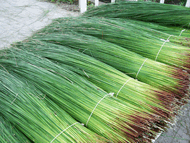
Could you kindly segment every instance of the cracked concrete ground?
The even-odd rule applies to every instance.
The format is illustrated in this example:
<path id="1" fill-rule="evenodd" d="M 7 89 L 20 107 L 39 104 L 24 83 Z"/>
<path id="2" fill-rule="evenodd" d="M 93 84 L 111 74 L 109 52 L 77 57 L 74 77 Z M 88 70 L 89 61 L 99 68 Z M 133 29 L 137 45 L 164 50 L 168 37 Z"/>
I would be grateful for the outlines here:
<path id="1" fill-rule="evenodd" d="M 2 49 L 6 47 L 9 47 L 10 44 L 14 42 L 23 40 L 29 36 L 35 31 L 51 23 L 52 19 L 60 17 L 78 16 L 79 14 L 80 13 L 70 11 L 66 11 L 69 10 L 66 8 L 72 8 L 72 6 L 62 5 L 58 6 L 52 3 L 45 2 L 41 2 L 36 0 L 0 0 L 0 49 Z M 167 132 L 162 133 L 159 138 L 154 142 L 157 143 L 190 143 L 190 103 L 189 103 L 184 106 L 180 112 L 179 116 L 177 118 L 176 124 L 170 128 Z M 78 7 L 74 6 L 73 7 L 77 9 L 77 8 Z"/>

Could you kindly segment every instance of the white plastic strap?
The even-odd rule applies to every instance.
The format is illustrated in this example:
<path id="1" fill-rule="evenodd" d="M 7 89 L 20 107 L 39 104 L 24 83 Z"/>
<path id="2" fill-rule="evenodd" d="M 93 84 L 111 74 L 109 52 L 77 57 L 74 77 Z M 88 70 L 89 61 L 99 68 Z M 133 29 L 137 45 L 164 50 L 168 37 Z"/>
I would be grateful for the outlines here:
<path id="1" fill-rule="evenodd" d="M 183 29 L 180 34 L 179 36 L 181 36 L 181 34 L 187 29 Z"/>
<path id="2" fill-rule="evenodd" d="M 17 98 L 18 94 L 17 92 L 15 99 L 14 97 L 14 100 L 11 102 L 11 106 Z"/>
<path id="3" fill-rule="evenodd" d="M 59 133 L 50 143 L 51 143 L 60 135 L 65 131 L 76 124 L 80 122 L 75 122 L 77 123 L 74 123 Z M 83 125 L 85 124 L 80 124 Z"/>
<path id="4" fill-rule="evenodd" d="M 117 97 L 119 93 L 122 89 L 132 78 L 131 78 L 127 80 L 119 90 L 117 93 L 116 97 Z"/>
<path id="5" fill-rule="evenodd" d="M 44 99 L 45 99 L 46 95 L 45 94 L 43 98 L 41 98 L 38 96 L 36 96 L 36 97 L 41 100 Z M 34 95 L 31 93 L 29 93 L 30 95 L 34 96 L 36 95 Z M 42 95 L 44 94 L 39 94 Z M 35 88 L 35 90 L 36 90 L 36 89 Z"/>
<path id="6" fill-rule="evenodd" d="M 0 64 L 1 67 L 5 70 L 6 70 L 7 73 L 9 73 L 4 66 Z"/>
<path id="7" fill-rule="evenodd" d="M 160 49 L 159 50 L 156 56 L 155 61 L 156 61 L 159 54 L 161 50 L 166 42 L 169 42 L 169 38 L 174 35 L 170 35 L 167 40 L 164 40 L 164 42 Z M 162 38 L 161 40 L 163 40 Z"/>
<path id="8" fill-rule="evenodd" d="M 110 94 L 106 94 L 96 105 L 90 115 L 87 121 L 86 125 L 86 127 L 94 111 L 98 105 L 105 97 L 109 95 L 112 96 L 115 94 L 113 93 L 108 93 Z"/>
<path id="9" fill-rule="evenodd" d="M 147 57 L 139 69 L 136 75 L 136 80 L 137 78 L 137 77 L 141 69 L 145 63 L 148 58 Z"/>
<path id="10" fill-rule="evenodd" d="M 87 73 L 83 70 L 84 74 L 89 78 L 90 78 Z"/>

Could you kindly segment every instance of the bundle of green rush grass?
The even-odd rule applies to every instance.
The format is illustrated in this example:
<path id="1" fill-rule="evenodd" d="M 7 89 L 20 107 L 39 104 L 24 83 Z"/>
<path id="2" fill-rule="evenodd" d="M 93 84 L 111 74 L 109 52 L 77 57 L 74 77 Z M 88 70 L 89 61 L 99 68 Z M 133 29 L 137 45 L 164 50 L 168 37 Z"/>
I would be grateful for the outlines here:
<path id="1" fill-rule="evenodd" d="M 93 72 L 94 76 L 105 74 L 95 73 L 94 72 L 98 70 L 94 70 L 102 64 L 97 62 L 95 59 L 93 63 L 89 61 L 89 57 L 82 54 L 82 52 L 112 66 L 125 73 L 127 73 L 132 77 L 138 79 L 138 80 L 170 93 L 173 94 L 180 99 L 184 97 L 188 91 L 189 80 L 188 77 L 188 73 L 180 69 L 147 59 L 135 53 L 128 51 L 128 50 L 114 44 L 98 39 L 94 37 L 76 33 L 68 33 L 66 34 L 49 34 L 49 35 L 34 39 L 30 41 L 18 43 L 14 46 L 20 49 L 27 50 L 34 53 L 50 59 L 55 61 L 59 61 L 65 64 L 68 64 L 84 70 L 88 73 Z M 79 51 L 80 52 L 75 52 L 66 48 L 66 47 L 70 47 Z M 94 64 L 94 69 L 88 66 Z M 76 60 L 75 63 L 71 61 Z M 120 87 L 122 85 L 117 83 Z M 38 40 L 44 40 L 42 41 L 36 41 Z M 102 65 L 102 68 L 106 66 Z M 102 76 L 99 80 L 103 78 Z M 106 87 L 106 85 L 103 86 Z"/>
<path id="2" fill-rule="evenodd" d="M 5 70 L 0 70 L 0 94 L 1 98 L 0 103 L 0 110 L 1 114 L 10 120 L 14 125 L 16 127 L 26 135 L 30 139 L 34 142 L 66 142 L 106 142 L 107 140 L 100 136 L 99 136 L 86 128 L 70 116 L 63 110 L 38 90 L 31 84 L 28 82 L 22 82 L 17 78 L 9 73 Z M 9 140 L 10 138 L 2 136 L 5 140 Z M 25 141 L 19 141 L 20 143 Z M 21 78 L 24 80 L 24 77 Z"/>
<path id="3" fill-rule="evenodd" d="M 58 19 L 48 26 L 41 30 L 32 37 L 38 39 L 45 37 L 49 35 L 53 36 L 54 35 L 58 37 L 64 36 L 67 31 L 74 31 L 88 35 L 94 36 L 112 43 L 116 44 L 141 55 L 145 57 L 177 67 L 184 69 L 189 71 L 190 67 L 190 48 L 183 46 L 168 41 L 174 37 L 167 34 L 161 38 L 159 32 L 151 32 L 151 29 L 147 31 L 148 28 L 141 28 L 140 30 L 135 28 L 137 26 L 132 26 L 124 24 L 118 21 L 106 19 L 90 18 L 67 18 L 65 19 Z M 59 36 L 55 34 L 61 35 Z"/>
<path id="4" fill-rule="evenodd" d="M 99 88 L 86 80 L 80 76 L 78 76 L 70 71 L 62 68 L 56 65 L 49 61 L 46 62 L 44 58 L 19 50 L 16 53 L 13 48 L 9 50 L 6 50 L 6 54 L 5 57 L 1 57 L 0 62 L 2 69 L 5 69 L 14 75 L 22 79 L 26 80 L 25 82 L 30 83 L 43 93 L 52 99 L 61 107 L 69 113 L 74 118 L 82 123 L 85 123 L 86 126 L 93 131 L 105 137 L 111 141 L 116 142 L 122 141 L 135 142 L 150 142 L 151 138 L 155 138 L 156 134 L 162 129 L 166 126 L 166 121 L 171 121 L 171 117 L 173 116 L 172 109 L 173 108 L 171 104 L 173 103 L 172 97 L 166 95 L 166 98 L 164 95 L 157 93 L 157 96 L 150 93 L 149 97 L 142 94 L 141 99 L 133 98 L 137 96 L 136 94 L 131 95 L 135 103 L 125 102 L 117 98 L 113 97 L 113 93 L 109 94 L 103 91 Z M 147 108 L 145 110 L 144 107 L 136 106 L 140 101 L 142 105 L 145 100 L 150 104 L 146 104 Z M 144 84 L 144 90 L 152 87 Z M 130 84 L 134 84 L 138 81 L 132 80 Z M 165 105 L 164 100 L 168 102 L 167 106 Z M 125 95 L 131 94 L 130 92 L 126 92 Z M 139 81 L 136 85 L 141 84 Z M 134 87 L 131 91 L 132 91 L 136 88 Z M 158 89 L 155 93 L 160 91 Z M 112 84 L 111 82 L 106 84 Z M 106 96 L 111 96 L 111 98 Z M 115 85 L 110 86 L 114 87 Z"/>
<path id="5" fill-rule="evenodd" d="M 139 26 L 146 29 L 147 27 L 150 30 L 157 32 L 159 32 L 160 34 L 160 36 L 165 33 L 170 34 L 168 35 L 183 36 L 181 37 L 175 37 L 177 40 L 177 38 L 180 39 L 180 42 L 185 42 L 184 37 L 188 43 L 188 41 L 190 36 L 190 32 L 189 29 L 186 29 L 178 27 L 168 27 L 160 25 L 156 23 L 147 22 L 135 20 L 128 19 L 116 18 L 110 18 L 110 19 L 118 21 L 128 24 L 128 23 L 133 24 L 138 27 Z M 164 33 L 161 33 L 162 31 Z M 173 42 L 175 42 L 174 40 Z"/>
<path id="6" fill-rule="evenodd" d="M 0 117 L 0 142 L 3 143 L 30 143 L 30 142 L 23 133 L 22 133 L 15 127 L 6 119 L 3 118 L 1 114 Z"/>
<path id="7" fill-rule="evenodd" d="M 190 44 L 189 39 L 190 35 L 189 32 L 185 32 L 188 31 L 183 29 L 182 31 L 180 28 L 170 28 L 154 24 L 150 24 L 146 22 L 131 20 L 118 19 L 111 18 L 113 19 L 99 18 L 88 18 L 81 17 L 79 18 L 60 18 L 53 21 L 54 22 L 38 32 L 39 33 L 45 35 L 43 34 L 55 33 L 59 32 L 60 33 L 64 33 L 66 30 L 82 32 L 82 31 L 86 32 L 86 30 L 89 30 L 89 33 L 84 33 L 86 34 L 90 34 L 94 29 L 93 34 L 96 34 L 101 31 L 101 37 L 99 38 L 106 38 L 103 36 L 108 36 L 107 34 L 111 35 L 111 31 L 119 32 L 119 34 L 122 30 L 122 34 L 124 34 L 125 38 L 128 38 L 129 36 L 137 38 L 143 38 L 143 37 L 154 40 L 154 39 L 163 41 L 163 39 L 167 39 L 170 36 L 169 40 L 173 43 L 179 44 L 185 46 L 189 46 Z M 183 34 L 184 32 L 187 37 L 186 37 L 178 36 L 182 34 Z M 116 36 L 114 32 L 113 33 L 113 37 Z M 95 33 L 95 29 L 97 32 Z"/>
<path id="8" fill-rule="evenodd" d="M 90 10 L 85 13 L 84 16 L 91 16 L 89 17 L 95 16 L 113 18 L 126 18 L 149 22 L 157 23 L 161 25 L 172 26 L 170 25 L 175 26 L 189 28 L 190 18 L 190 9 L 182 6 L 163 4 L 151 2 L 118 2 L 120 3 L 109 4 L 100 6 Z"/>

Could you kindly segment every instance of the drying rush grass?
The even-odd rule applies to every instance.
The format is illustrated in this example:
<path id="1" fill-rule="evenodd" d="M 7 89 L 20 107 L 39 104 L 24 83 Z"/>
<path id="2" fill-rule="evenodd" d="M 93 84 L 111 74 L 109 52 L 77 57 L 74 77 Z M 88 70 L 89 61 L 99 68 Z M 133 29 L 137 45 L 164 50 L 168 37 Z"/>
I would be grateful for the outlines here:
<path id="1" fill-rule="evenodd" d="M 113 96 L 113 93 L 109 93 L 102 90 L 98 86 L 99 84 L 95 85 L 84 78 L 74 73 L 67 68 L 62 68 L 67 66 L 63 66 L 61 67 L 44 58 L 22 50 L 11 49 L 3 52 L 5 57 L 1 57 L 0 61 L 1 67 L 6 71 L 1 73 L 8 74 L 8 72 L 28 84 L 33 86 L 43 94 L 54 101 L 75 119 L 81 123 L 84 123 L 87 128 L 104 137 L 113 142 L 151 142 L 151 138 L 155 138 L 156 134 L 166 127 L 166 121 L 172 122 L 172 116 L 176 113 L 172 112 L 178 107 L 174 103 L 175 98 L 169 94 L 163 95 L 164 92 L 159 93 L 160 90 L 157 90 L 157 93 L 153 92 L 145 95 L 141 94 L 141 91 L 135 93 L 135 87 L 132 88 L 133 85 L 140 89 L 151 91 L 150 86 L 137 81 L 133 79 L 130 80 L 131 90 L 128 90 L 128 86 L 126 86 L 126 90 L 122 89 L 121 91 L 124 91 L 127 100 L 123 102 L 122 98 L 117 98 Z M 121 73 L 117 71 L 119 73 L 107 73 L 108 77 L 121 75 Z M 126 78 L 120 84 L 119 90 L 129 77 L 122 75 Z M 115 71 L 110 66 L 106 67 L 106 72 L 110 70 Z M 107 84 L 112 84 L 109 88 L 113 88 L 117 85 L 108 82 Z M 8 77 L 1 76 L 5 81 Z M 31 99 L 32 102 L 36 103 L 36 100 Z M 15 94 L 14 97 L 9 101 L 14 101 Z M 87 60 L 91 60 L 90 56 Z M 107 81 L 103 80 L 102 83 Z M 38 106 L 35 110 L 39 109 Z M 98 72 L 102 68 L 99 68 Z M 16 83 L 11 85 L 17 85 Z M 12 116 L 11 114 L 6 116 Z M 23 132 L 27 132 L 24 129 Z"/>
<path id="2" fill-rule="evenodd" d="M 92 18 L 84 18 L 73 18 L 59 19 L 55 20 L 52 24 L 39 31 L 33 38 L 38 39 L 42 38 L 42 40 L 50 40 L 51 36 L 59 38 L 65 34 L 69 31 L 71 32 L 75 31 L 73 34 L 76 32 L 84 34 L 93 36 L 108 42 L 113 43 L 127 49 L 143 56 L 147 58 L 181 68 L 189 71 L 190 65 L 190 51 L 189 47 L 183 46 L 179 43 L 185 43 L 188 45 L 189 41 L 185 39 L 185 42 L 181 41 L 180 38 L 149 29 L 140 27 L 137 25 L 123 23 L 119 21 L 106 19 Z M 55 39 L 52 40 L 55 41 Z"/>
<path id="3" fill-rule="evenodd" d="M 84 15 L 85 16 L 95 16 L 113 18 L 123 18 L 128 19 L 126 18 L 149 22 L 157 23 L 161 25 L 171 26 L 175 26 L 189 28 L 190 17 L 190 13 L 189 8 L 181 6 L 165 4 L 163 4 L 152 2 L 138 2 L 134 1 L 132 2 L 121 2 L 112 4 L 102 5 L 93 9 L 87 11 Z"/>
<path id="4" fill-rule="evenodd" d="M 110 19 L 118 21 L 123 23 L 124 24 L 128 24 L 139 27 L 144 28 L 148 28 L 148 30 L 156 31 L 160 33 L 160 35 L 167 34 L 175 36 L 173 37 L 178 36 L 177 38 L 179 38 L 181 42 L 182 41 L 185 42 L 184 38 L 186 38 L 186 41 L 188 41 L 190 36 L 190 32 L 189 29 L 181 27 L 167 26 L 160 25 L 156 23 L 153 23 L 141 21 L 129 19 L 117 18 L 110 18 Z M 173 38 L 172 36 L 171 38 Z"/>
<path id="5" fill-rule="evenodd" d="M 63 62 L 72 66 L 79 66 L 78 68 L 83 69 L 86 67 L 80 67 L 80 64 L 81 61 L 85 63 L 88 62 L 90 66 L 89 60 L 85 60 L 84 54 L 88 54 L 88 55 L 97 59 L 117 69 L 138 80 L 160 89 L 164 91 L 175 95 L 175 97 L 182 98 L 185 96 L 188 90 L 189 79 L 188 78 L 188 73 L 179 68 L 175 68 L 149 59 L 147 59 L 137 54 L 112 43 L 90 36 L 85 35 L 77 33 L 70 32 L 70 33 L 61 34 L 57 33 L 53 34 L 49 34 L 44 36 L 39 36 L 35 37 L 32 41 L 28 42 L 18 43 L 17 48 L 19 48 L 30 51 L 34 53 L 53 60 Z M 75 49 L 75 53 L 71 50 L 67 50 L 67 46 L 69 48 Z M 95 69 L 100 64 L 96 63 Z M 86 66 L 89 70 L 91 67 Z M 39 42 L 38 43 L 37 39 L 42 41 Z M 69 57 L 68 62 L 66 57 Z M 75 59 L 75 62 L 71 62 Z"/>
<path id="6" fill-rule="evenodd" d="M 29 139 L 33 142 L 82 142 L 86 143 L 90 142 L 94 143 L 99 142 L 140 142 L 148 143 L 157 136 L 157 134 L 166 129 L 168 123 L 172 123 L 174 118 L 181 106 L 185 104 L 187 100 L 189 80 L 188 71 L 190 74 L 190 51 L 189 32 L 182 28 L 189 29 L 190 12 L 187 8 L 153 3 L 133 2 L 126 2 L 102 6 L 91 10 L 80 17 L 74 18 L 62 18 L 54 20 L 51 24 L 40 30 L 31 37 L 24 41 L 15 43 L 11 48 L 0 51 L 0 113 L 2 117 L 6 119 Z M 111 19 L 92 17 L 100 15 Z M 5 134 L 1 140 L 6 139 L 9 137 Z M 149 24 L 142 21 L 154 22 L 154 24 Z M 128 18 L 134 19 L 136 20 L 128 20 Z"/>
<path id="7" fill-rule="evenodd" d="M 31 141 L 36 142 L 85 142 L 106 142 L 107 140 L 100 136 L 99 136 L 86 128 L 70 116 L 68 114 L 34 86 L 31 82 L 27 82 L 27 80 L 23 77 L 18 78 L 12 74 L 5 70 L 0 70 L 0 81 L 1 90 L 0 94 L 1 98 L 0 103 L 0 110 L 2 115 L 7 118 L 10 122 L 27 136 Z M 22 140 L 18 140 L 17 142 L 26 142 L 24 137 Z M 5 137 L 5 141 L 12 138 Z M 4 133 L 0 136 L 4 138 Z M 19 139 L 23 136 L 19 135 L 18 138 Z"/>

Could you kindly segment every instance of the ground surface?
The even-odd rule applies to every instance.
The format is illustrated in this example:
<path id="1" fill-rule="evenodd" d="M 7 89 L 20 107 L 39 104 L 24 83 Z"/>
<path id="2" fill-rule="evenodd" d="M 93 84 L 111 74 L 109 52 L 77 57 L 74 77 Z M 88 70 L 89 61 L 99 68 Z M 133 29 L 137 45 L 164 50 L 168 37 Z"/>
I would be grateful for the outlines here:
<path id="1" fill-rule="evenodd" d="M 75 12 L 74 12 L 63 9 L 54 4 L 46 2 L 40 2 L 36 0 L 0 0 L 0 49 L 4 48 L 2 47 L 7 47 L 11 43 L 22 40 L 29 36 L 35 31 L 51 23 L 52 19 L 60 17 L 78 16 L 80 14 Z"/>
<path id="2" fill-rule="evenodd" d="M 77 5 L 74 5 L 62 4 L 58 6 L 55 4 L 50 3 L 46 2 L 42 2 L 35 0 L 0 0 L 0 49 L 7 47 L 12 43 L 17 41 L 21 41 L 29 36 L 35 31 L 51 23 L 52 19 L 60 17 L 77 16 L 79 15 L 79 13 L 74 11 L 78 11 L 79 9 Z M 190 143 L 190 103 L 186 105 L 185 105 L 181 111 L 180 116 L 178 116 L 175 126 L 174 124 L 171 129 L 170 130 L 169 128 L 167 132 L 161 134 L 159 138 L 154 142 L 157 143 Z"/>
<path id="3" fill-rule="evenodd" d="M 179 115 L 177 116 L 175 125 L 171 125 L 171 127 L 168 131 L 161 134 L 159 138 L 154 142 L 157 143 L 190 143 L 190 103 L 189 103 L 185 105 L 184 105 L 179 113 Z"/>

